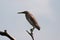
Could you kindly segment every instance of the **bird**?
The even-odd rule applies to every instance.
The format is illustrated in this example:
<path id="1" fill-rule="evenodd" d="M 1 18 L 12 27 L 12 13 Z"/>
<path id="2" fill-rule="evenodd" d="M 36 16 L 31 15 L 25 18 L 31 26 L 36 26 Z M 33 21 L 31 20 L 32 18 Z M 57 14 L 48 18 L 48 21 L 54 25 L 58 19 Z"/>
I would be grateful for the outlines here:
<path id="1" fill-rule="evenodd" d="M 30 30 L 34 30 L 36 28 L 38 30 L 40 30 L 40 27 L 37 22 L 33 15 L 28 11 L 21 11 L 23 12 L 18 12 L 18 14 L 25 14 L 25 16 L 27 20 L 33 27 L 34 28 Z"/>

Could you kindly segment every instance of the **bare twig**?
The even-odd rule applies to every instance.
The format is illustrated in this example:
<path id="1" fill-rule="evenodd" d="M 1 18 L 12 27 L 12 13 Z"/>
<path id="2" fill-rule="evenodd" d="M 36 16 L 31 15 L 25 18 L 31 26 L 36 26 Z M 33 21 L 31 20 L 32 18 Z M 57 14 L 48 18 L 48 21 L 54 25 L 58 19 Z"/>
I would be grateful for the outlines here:
<path id="1" fill-rule="evenodd" d="M 34 28 L 33 27 L 30 31 L 32 32 L 30 32 L 26 30 L 27 33 L 31 36 L 32 40 L 34 40 L 33 33 Z"/>
<path id="2" fill-rule="evenodd" d="M 9 38 L 10 40 L 14 40 L 15 39 L 11 37 L 7 32 L 7 30 L 4 30 L 4 32 L 0 31 L 0 35 L 3 36 L 5 36 Z"/>

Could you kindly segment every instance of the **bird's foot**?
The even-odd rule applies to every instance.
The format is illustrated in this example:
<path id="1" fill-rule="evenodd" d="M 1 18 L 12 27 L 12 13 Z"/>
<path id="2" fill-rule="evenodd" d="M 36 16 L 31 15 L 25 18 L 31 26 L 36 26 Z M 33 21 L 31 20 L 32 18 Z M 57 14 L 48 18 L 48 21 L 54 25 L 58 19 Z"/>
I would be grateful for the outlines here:
<path id="1" fill-rule="evenodd" d="M 31 32 L 34 32 L 32 31 L 36 28 L 34 28 L 30 29 Z"/>
<path id="2" fill-rule="evenodd" d="M 34 29 L 30 29 L 31 33 L 33 30 Z"/>

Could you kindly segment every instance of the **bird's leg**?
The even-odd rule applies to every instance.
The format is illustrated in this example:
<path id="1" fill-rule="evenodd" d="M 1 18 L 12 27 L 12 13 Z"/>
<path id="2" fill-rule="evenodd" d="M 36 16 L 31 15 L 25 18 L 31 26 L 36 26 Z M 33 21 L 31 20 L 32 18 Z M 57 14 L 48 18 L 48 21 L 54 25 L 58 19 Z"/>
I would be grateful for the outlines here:
<path id="1" fill-rule="evenodd" d="M 34 28 L 30 29 L 31 33 L 33 33 L 33 30 L 36 28 L 32 27 Z"/>

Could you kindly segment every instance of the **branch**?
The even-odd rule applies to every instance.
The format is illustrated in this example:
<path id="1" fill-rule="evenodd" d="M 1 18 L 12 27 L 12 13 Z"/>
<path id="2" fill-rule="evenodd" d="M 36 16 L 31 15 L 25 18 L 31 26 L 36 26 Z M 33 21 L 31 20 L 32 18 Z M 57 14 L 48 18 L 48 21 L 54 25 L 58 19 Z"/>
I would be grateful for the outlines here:
<path id="1" fill-rule="evenodd" d="M 30 32 L 26 30 L 27 33 L 31 36 L 32 40 L 34 40 L 33 33 L 34 28 L 33 27 L 30 31 L 32 32 Z"/>
<path id="2" fill-rule="evenodd" d="M 11 37 L 7 32 L 7 30 L 4 30 L 4 32 L 0 31 L 0 35 L 3 36 L 5 36 L 9 38 L 10 40 L 14 40 L 15 39 Z"/>

